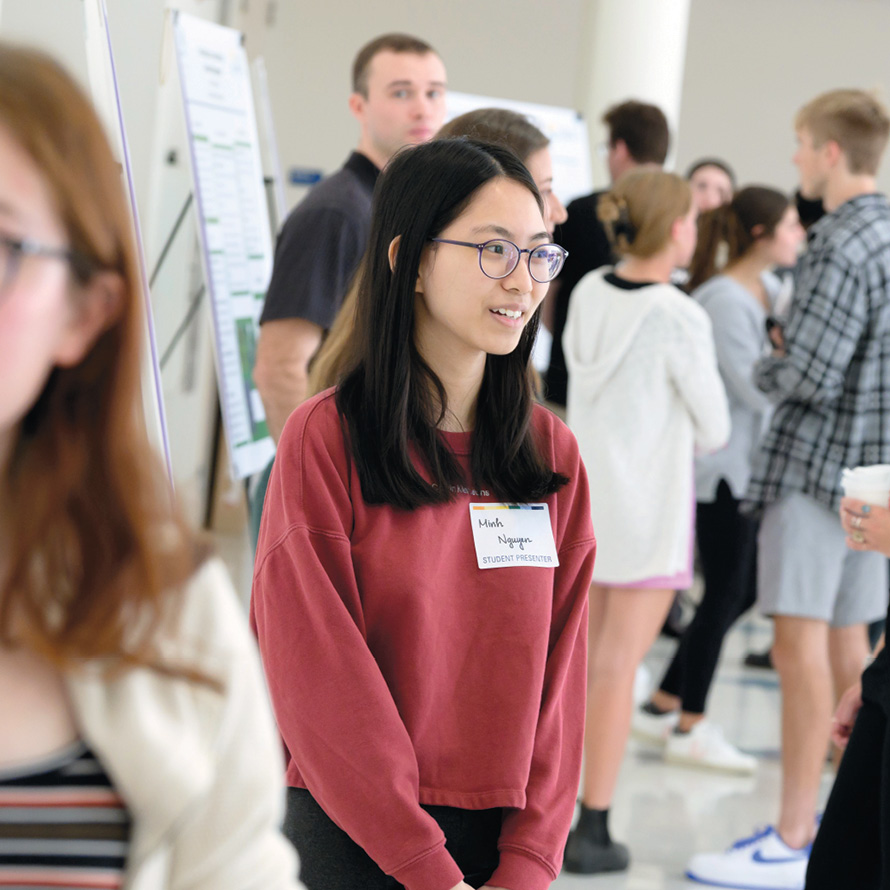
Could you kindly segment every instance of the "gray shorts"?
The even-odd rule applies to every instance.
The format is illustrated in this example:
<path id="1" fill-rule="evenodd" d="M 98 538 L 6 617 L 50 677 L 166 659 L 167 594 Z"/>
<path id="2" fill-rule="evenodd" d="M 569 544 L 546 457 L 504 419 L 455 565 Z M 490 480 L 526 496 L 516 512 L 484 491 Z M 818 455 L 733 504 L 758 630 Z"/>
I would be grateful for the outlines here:
<path id="1" fill-rule="evenodd" d="M 834 628 L 875 621 L 885 615 L 888 595 L 887 558 L 880 553 L 852 551 L 846 547 L 844 533 L 837 514 L 810 496 L 792 492 L 766 508 L 761 522 L 758 539 L 758 608 L 763 614 L 811 618 L 825 621 Z"/>

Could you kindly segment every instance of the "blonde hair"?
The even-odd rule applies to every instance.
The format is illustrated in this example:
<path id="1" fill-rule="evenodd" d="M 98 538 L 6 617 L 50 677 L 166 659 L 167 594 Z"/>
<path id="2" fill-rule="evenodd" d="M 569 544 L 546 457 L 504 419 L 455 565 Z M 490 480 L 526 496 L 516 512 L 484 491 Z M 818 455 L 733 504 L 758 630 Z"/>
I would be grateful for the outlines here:
<path id="1" fill-rule="evenodd" d="M 356 359 L 355 332 L 358 286 L 362 270 L 360 265 L 343 301 L 336 317 L 310 367 L 308 386 L 308 393 L 310 397 L 338 384 L 345 374 L 353 368 Z"/>
<path id="2" fill-rule="evenodd" d="M 658 254 L 670 242 L 672 223 L 688 213 L 691 207 L 691 190 L 687 182 L 677 175 L 658 170 L 645 169 L 630 171 L 622 176 L 609 192 L 599 199 L 597 210 L 615 252 L 621 256 L 632 256 L 644 259 Z"/>
<path id="3" fill-rule="evenodd" d="M 845 154 L 850 173 L 875 175 L 890 134 L 890 117 L 885 106 L 872 93 L 854 89 L 839 89 L 819 95 L 801 108 L 794 119 L 796 130 L 806 129 L 811 135 L 815 146 L 820 146 L 829 141 L 836 142 Z"/>

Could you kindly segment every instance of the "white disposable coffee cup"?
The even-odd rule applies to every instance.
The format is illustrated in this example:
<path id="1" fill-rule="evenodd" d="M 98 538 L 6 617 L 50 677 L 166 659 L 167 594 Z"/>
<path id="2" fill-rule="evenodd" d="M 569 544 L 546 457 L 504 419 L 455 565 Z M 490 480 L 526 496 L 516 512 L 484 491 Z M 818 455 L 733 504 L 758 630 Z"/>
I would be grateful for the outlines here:
<path id="1" fill-rule="evenodd" d="M 846 496 L 855 498 L 870 504 L 885 507 L 890 506 L 890 465 L 883 464 L 856 467 L 852 469 L 844 468 L 842 472 L 841 482 Z"/>

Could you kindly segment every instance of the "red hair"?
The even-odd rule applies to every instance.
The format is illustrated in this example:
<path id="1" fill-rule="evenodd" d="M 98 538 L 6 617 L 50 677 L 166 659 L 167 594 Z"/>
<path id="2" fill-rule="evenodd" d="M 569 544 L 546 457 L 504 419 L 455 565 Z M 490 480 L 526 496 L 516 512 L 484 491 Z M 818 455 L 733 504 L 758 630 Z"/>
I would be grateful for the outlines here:
<path id="1" fill-rule="evenodd" d="M 171 594 L 191 576 L 206 552 L 185 526 L 175 508 L 158 459 L 148 441 L 142 412 L 140 355 L 143 332 L 143 302 L 130 216 L 119 169 L 93 107 L 68 74 L 46 55 L 0 43 L 0 125 L 30 157 L 50 190 L 68 235 L 70 248 L 83 259 L 74 265 L 74 278 L 83 284 L 99 270 L 116 273 L 122 284 L 123 297 L 120 309 L 78 365 L 53 370 L 42 393 L 22 421 L 6 470 L 4 515 L 11 521 L 7 536 L 7 575 L 0 580 L 0 642 L 23 644 L 63 669 L 84 658 L 110 657 L 118 663 L 155 663 L 151 637 L 173 598 Z M 71 299 L 78 300 L 79 288 L 72 286 Z"/>

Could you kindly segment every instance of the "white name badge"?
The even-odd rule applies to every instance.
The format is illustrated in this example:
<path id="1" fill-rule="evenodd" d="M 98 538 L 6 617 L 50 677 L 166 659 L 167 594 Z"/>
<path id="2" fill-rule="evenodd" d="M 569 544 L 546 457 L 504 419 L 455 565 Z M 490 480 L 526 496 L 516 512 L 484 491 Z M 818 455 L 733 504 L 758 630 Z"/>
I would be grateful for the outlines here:
<path id="1" fill-rule="evenodd" d="M 547 568 L 559 566 L 547 504 L 469 503 L 470 517 L 477 558 L 478 568 L 485 569 L 513 566 L 526 566 Z"/>

